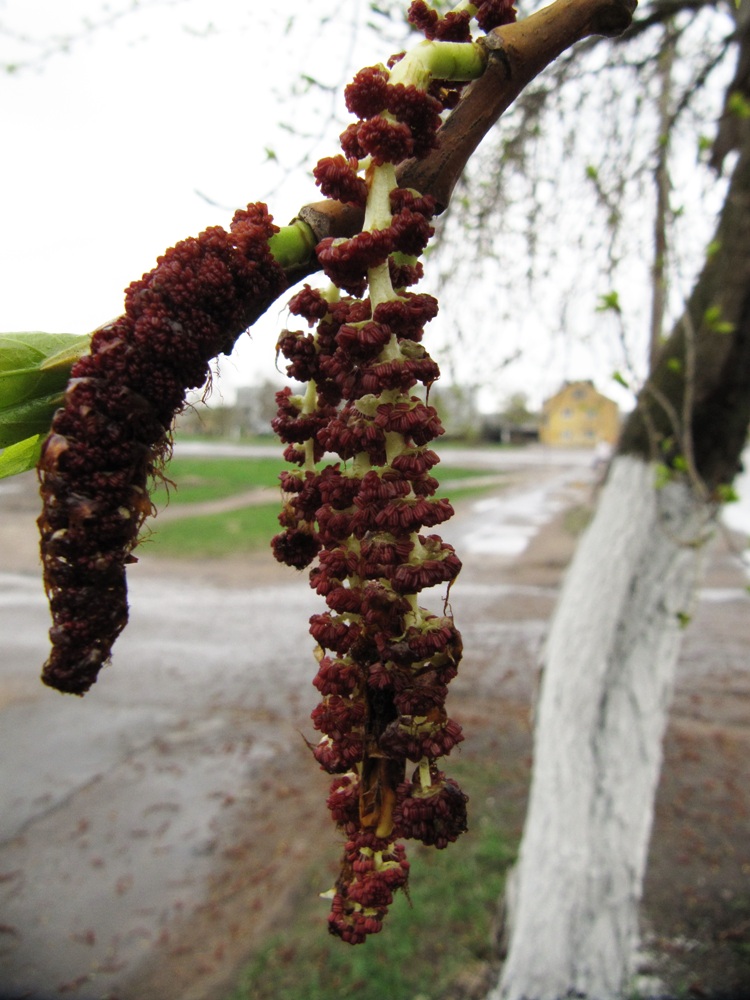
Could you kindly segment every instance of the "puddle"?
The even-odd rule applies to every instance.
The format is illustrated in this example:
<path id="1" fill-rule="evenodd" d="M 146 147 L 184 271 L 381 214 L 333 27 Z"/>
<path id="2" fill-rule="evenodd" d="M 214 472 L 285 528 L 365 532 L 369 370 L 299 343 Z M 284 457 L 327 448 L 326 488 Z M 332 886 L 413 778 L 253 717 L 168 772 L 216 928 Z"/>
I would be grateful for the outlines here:
<path id="1" fill-rule="evenodd" d="M 4 923 L 16 930 L 0 936 L 1 988 L 47 999 L 62 987 L 81 1000 L 102 996 L 152 952 L 163 932 L 204 898 L 206 882 L 225 848 L 235 810 L 251 802 L 273 759 L 303 733 L 314 736 L 308 714 L 319 698 L 310 682 L 316 668 L 307 620 L 326 606 L 299 576 L 285 585 L 248 588 L 209 585 L 197 578 L 139 577 L 137 570 L 130 574 L 131 623 L 115 645 L 113 661 L 84 700 L 66 697 L 42 686 L 36 678 L 47 653 L 48 610 L 38 576 L 0 572 L 0 629 L 5 647 L 0 662 L 0 758 L 4 762 L 0 782 L 0 905 Z M 552 588 L 477 583 L 468 578 L 450 597 L 476 669 L 454 683 L 489 691 L 517 683 L 527 689 L 554 595 Z M 477 554 L 519 555 L 539 528 L 566 502 L 571 477 L 582 473 L 566 455 L 565 465 L 542 470 L 533 488 L 513 490 L 470 504 L 446 528 L 445 535 L 468 559 Z"/>

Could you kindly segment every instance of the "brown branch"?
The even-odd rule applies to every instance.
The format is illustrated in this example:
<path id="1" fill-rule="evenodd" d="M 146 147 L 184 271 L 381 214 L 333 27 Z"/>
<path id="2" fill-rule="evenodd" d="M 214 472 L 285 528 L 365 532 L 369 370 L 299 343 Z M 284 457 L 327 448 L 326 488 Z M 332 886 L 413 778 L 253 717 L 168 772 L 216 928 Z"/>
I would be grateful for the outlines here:
<path id="1" fill-rule="evenodd" d="M 527 85 L 563 52 L 579 41 L 591 35 L 613 36 L 625 31 L 631 22 L 637 0 L 557 0 L 553 4 L 518 22 L 498 28 L 488 34 L 483 41 L 489 53 L 488 65 L 482 77 L 467 87 L 459 103 L 440 129 L 438 148 L 422 160 L 408 160 L 397 170 L 399 183 L 435 197 L 441 212 L 447 207 L 455 184 L 480 142 Z M 305 206 L 297 216 L 310 225 L 318 241 L 326 236 L 350 237 L 360 230 L 363 216 L 360 211 L 336 202 L 328 201 Z M 306 271 L 292 275 L 296 279 L 317 270 L 317 262 L 311 261 Z"/>
<path id="2" fill-rule="evenodd" d="M 643 17 L 633 21 L 632 25 L 622 34 L 621 42 L 629 42 L 640 36 L 653 27 L 657 27 L 669 22 L 680 14 L 686 11 L 696 14 L 706 8 L 714 8 L 718 6 L 716 0 L 661 0 L 657 3 L 653 3 Z"/>
<path id="3" fill-rule="evenodd" d="M 651 456 L 654 441 L 666 448 L 662 460 L 671 465 L 679 455 L 686 459 L 710 495 L 722 485 L 732 482 L 740 463 L 750 421 L 750 248 L 750 130 L 734 170 L 713 242 L 716 249 L 708 258 L 669 340 L 664 344 L 656 366 L 639 396 L 638 405 L 626 421 L 617 450 L 646 460 Z"/>
<path id="4" fill-rule="evenodd" d="M 592 35 L 614 36 L 625 31 L 630 24 L 638 0 L 556 0 L 552 4 L 521 21 L 492 30 L 483 40 L 488 52 L 488 64 L 483 76 L 467 87 L 460 101 L 438 132 L 439 147 L 423 159 L 405 161 L 397 170 L 398 183 L 435 197 L 440 212 L 447 208 L 455 185 L 479 143 L 526 86 L 562 53 L 581 40 Z M 360 209 L 329 199 L 304 206 L 295 217 L 310 227 L 313 246 L 326 237 L 349 238 L 361 230 L 365 213 Z M 290 285 L 321 269 L 312 251 L 308 259 L 285 269 Z M 274 303 L 275 297 L 256 303 L 250 321 L 250 326 Z"/>
<path id="5" fill-rule="evenodd" d="M 523 20 L 494 30 L 483 39 L 490 55 L 487 69 L 481 78 L 467 88 L 460 102 L 439 132 L 440 146 L 433 154 L 421 161 L 404 164 L 399 175 L 400 182 L 434 196 L 442 210 L 448 206 L 454 186 L 480 142 L 527 85 L 563 52 L 577 42 L 591 35 L 615 36 L 629 27 L 636 5 L 635 0 L 557 0 L 553 4 Z"/>

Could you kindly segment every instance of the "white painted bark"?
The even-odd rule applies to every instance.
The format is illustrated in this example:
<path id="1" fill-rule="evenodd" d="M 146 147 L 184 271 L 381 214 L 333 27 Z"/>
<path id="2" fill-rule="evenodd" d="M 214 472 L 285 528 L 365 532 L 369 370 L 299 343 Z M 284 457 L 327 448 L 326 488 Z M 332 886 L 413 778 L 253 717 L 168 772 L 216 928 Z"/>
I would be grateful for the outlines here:
<path id="1" fill-rule="evenodd" d="M 655 490 L 654 466 L 631 456 L 616 456 L 594 518 L 579 545 L 565 580 L 542 659 L 542 679 L 537 707 L 533 777 L 526 823 L 509 903 L 510 946 L 500 979 L 488 1000 L 555 1000 L 568 996 L 602 1000 L 625 996 L 638 937 L 638 913 L 662 754 L 662 744 L 681 637 L 680 615 L 689 612 L 701 568 L 703 544 L 712 525 L 711 510 L 696 500 L 686 483 L 673 483 Z"/>

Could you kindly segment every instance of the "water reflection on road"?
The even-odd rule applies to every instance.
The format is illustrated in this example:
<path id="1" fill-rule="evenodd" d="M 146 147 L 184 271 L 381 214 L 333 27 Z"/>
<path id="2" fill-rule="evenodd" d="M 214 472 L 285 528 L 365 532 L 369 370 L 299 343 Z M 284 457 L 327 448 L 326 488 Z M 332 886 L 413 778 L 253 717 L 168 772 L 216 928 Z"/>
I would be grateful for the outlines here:
<path id="1" fill-rule="evenodd" d="M 45 999 L 76 987 L 75 996 L 89 1000 L 117 987 L 146 955 L 158 936 L 192 901 L 198 900 L 222 844 L 224 817 L 237 798 L 250 803 L 266 763 L 304 728 L 317 694 L 309 683 L 312 663 L 307 621 L 323 605 L 299 575 L 282 585 L 212 586 L 194 579 L 131 574 L 131 623 L 115 647 L 115 660 L 86 699 L 61 696 L 41 686 L 36 678 L 47 651 L 48 612 L 37 573 L 0 573 L 0 628 L 4 646 L 0 666 L 0 909 L 0 991 Z M 514 557 L 561 505 L 571 501 L 570 484 L 590 479 L 590 455 L 583 453 L 447 451 L 444 463 L 523 472 L 523 484 L 463 506 L 444 532 L 470 566 L 472 560 Z M 451 597 L 456 615 L 475 609 L 464 638 L 483 650 L 507 638 L 509 623 L 494 622 L 489 632 L 481 608 L 497 603 L 497 585 L 468 581 L 463 595 L 457 587 Z M 533 642 L 540 640 L 544 622 L 529 623 Z"/>

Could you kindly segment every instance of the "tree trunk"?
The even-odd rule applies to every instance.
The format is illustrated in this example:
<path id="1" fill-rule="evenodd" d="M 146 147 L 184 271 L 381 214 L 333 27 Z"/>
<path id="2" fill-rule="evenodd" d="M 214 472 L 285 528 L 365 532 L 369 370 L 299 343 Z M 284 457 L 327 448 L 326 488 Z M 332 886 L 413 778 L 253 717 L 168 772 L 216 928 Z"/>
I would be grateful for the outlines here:
<path id="1" fill-rule="evenodd" d="M 712 515 L 685 483 L 670 483 L 655 491 L 653 465 L 627 455 L 615 458 L 594 521 L 579 546 L 564 585 L 543 658 L 543 683 L 538 707 L 534 770 L 528 816 L 516 876 L 519 894 L 512 920 L 512 941 L 500 989 L 493 997 L 551 1000 L 569 995 L 601 998 L 622 996 L 627 986 L 637 935 L 637 914 L 661 758 L 661 749 L 682 627 L 700 569 L 702 543 Z"/>
<path id="2" fill-rule="evenodd" d="M 638 915 L 665 727 L 680 639 L 700 576 L 704 543 L 710 535 L 723 485 L 733 482 L 747 435 L 750 404 L 750 129 L 746 121 L 736 124 L 745 133 L 712 250 L 694 290 L 625 428 L 594 518 L 568 571 L 542 660 L 543 673 L 536 722 L 534 771 L 520 857 L 506 898 L 510 939 L 508 956 L 491 1000 L 557 1000 L 564 997 L 619 998 L 626 995 L 638 933 Z"/>

